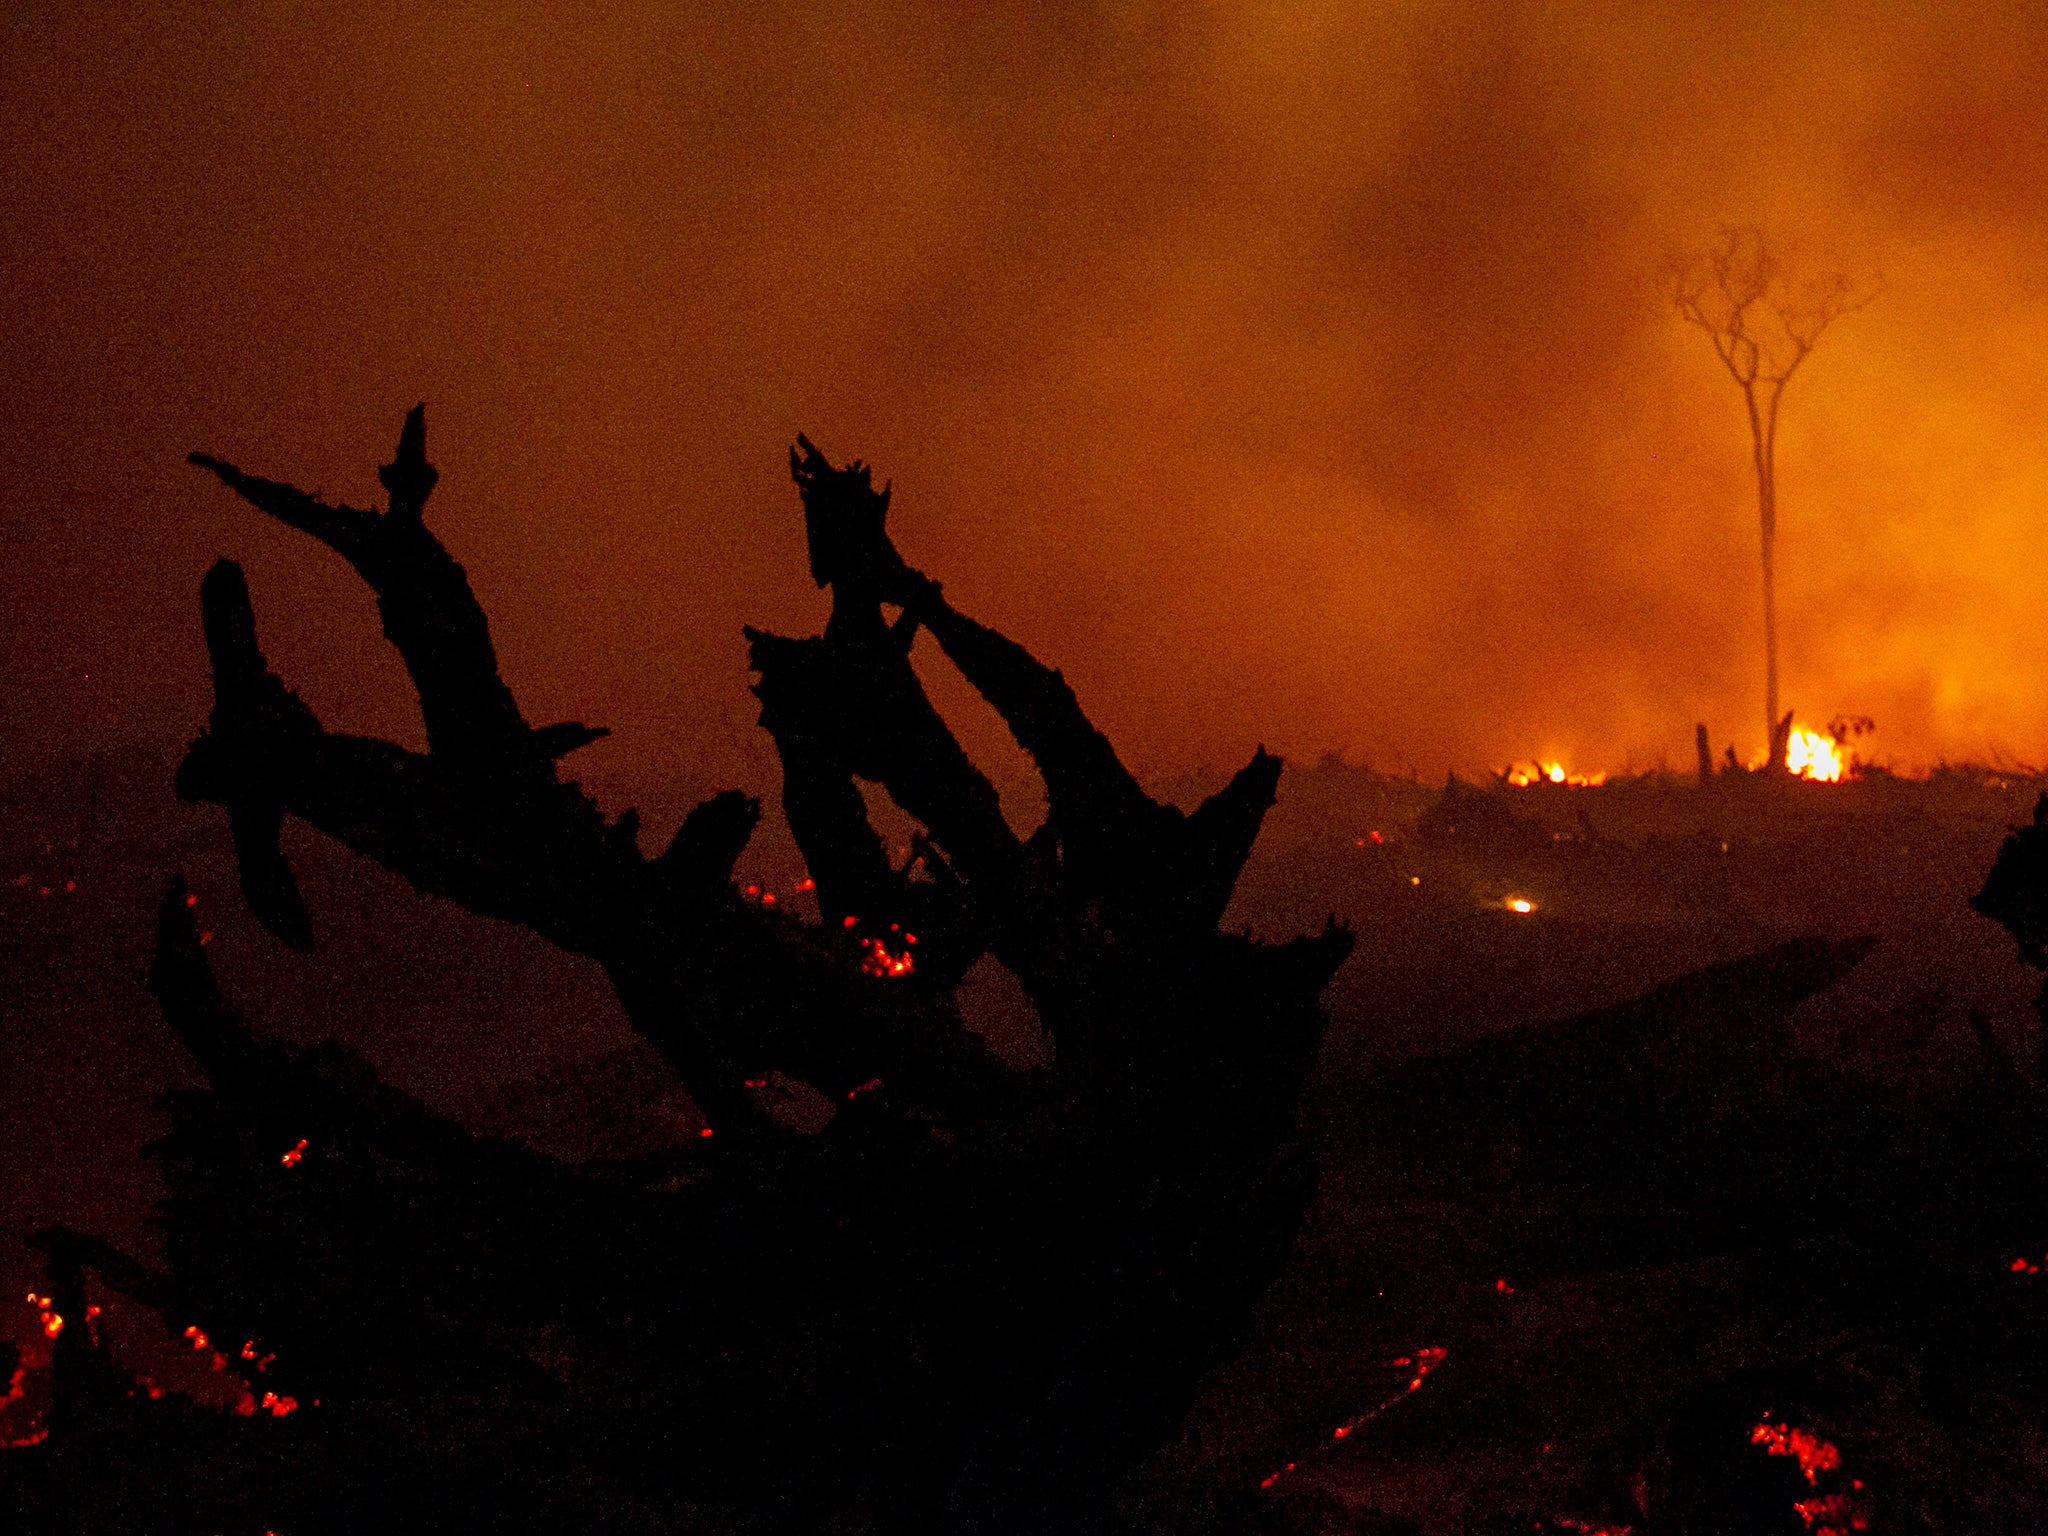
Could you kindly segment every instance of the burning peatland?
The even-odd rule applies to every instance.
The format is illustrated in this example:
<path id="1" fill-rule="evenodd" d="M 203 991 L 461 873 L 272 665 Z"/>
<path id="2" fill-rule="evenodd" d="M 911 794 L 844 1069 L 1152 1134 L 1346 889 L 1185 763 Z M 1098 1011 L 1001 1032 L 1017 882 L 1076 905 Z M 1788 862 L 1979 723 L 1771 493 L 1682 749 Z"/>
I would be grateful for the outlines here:
<path id="1" fill-rule="evenodd" d="M 160 1255 L 51 1227 L 8 1382 L 0 1486 L 28 1529 L 411 1529 L 1641 1532 L 2029 1529 L 2045 1504 L 2035 1447 L 2048 1354 L 2048 1236 L 2036 1201 L 2048 1156 L 2028 975 L 1972 894 L 2038 958 L 2036 832 L 2000 843 L 2043 786 L 2015 774 L 1596 776 L 1554 765 L 1442 790 L 1330 762 L 1280 775 L 1263 754 L 1233 780 L 1144 795 L 1057 678 L 897 559 L 866 473 L 797 453 L 816 577 L 834 593 L 823 636 L 751 638 L 803 880 L 733 879 L 758 808 L 735 794 L 706 801 L 656 859 L 556 772 L 587 728 L 527 725 L 497 678 L 481 610 L 418 514 L 432 475 L 415 421 L 387 473 L 391 511 L 354 514 L 218 465 L 243 496 L 342 550 L 377 592 L 429 721 L 427 754 L 328 732 L 266 668 L 240 572 L 219 568 L 203 593 L 218 699 L 180 784 L 227 815 L 245 900 L 282 956 L 328 909 L 278 837 L 290 817 L 459 904 L 524 925 L 602 964 L 640 1038 L 636 1053 L 505 1097 L 501 1128 L 582 1116 L 592 1132 L 566 1157 L 467 1129 L 389 1085 L 355 1050 L 291 1044 L 236 1013 L 212 969 L 234 915 L 175 893 L 159 909 L 154 990 L 205 1082 L 175 1095 L 161 1142 Z M 1049 830 L 1019 839 L 929 706 L 907 659 L 911 629 L 926 628 L 1034 752 L 1050 802 Z M 1020 1069 L 964 1026 L 993 957 L 1051 1049 Z M 6 899 L 51 914 L 82 893 L 52 857 Z M 900 841 L 878 836 L 856 781 L 881 782 L 917 826 Z M 136 1370 L 144 1318 L 176 1360 Z"/>

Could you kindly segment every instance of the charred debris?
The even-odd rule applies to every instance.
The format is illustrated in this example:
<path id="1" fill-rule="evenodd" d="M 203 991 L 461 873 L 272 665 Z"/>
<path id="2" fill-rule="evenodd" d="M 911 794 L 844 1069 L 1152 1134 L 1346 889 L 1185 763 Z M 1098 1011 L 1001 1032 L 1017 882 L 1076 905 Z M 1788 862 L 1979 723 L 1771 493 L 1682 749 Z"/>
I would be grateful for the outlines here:
<path id="1" fill-rule="evenodd" d="M 1104 1520 L 1120 1476 L 1170 1431 L 1286 1257 L 1315 1178 L 1293 1136 L 1295 1104 L 1325 1029 L 1318 996 L 1352 944 L 1341 927 L 1278 945 L 1220 933 L 1217 924 L 1272 798 L 1281 764 L 1263 752 L 1190 815 L 1147 797 L 1056 671 L 962 613 L 894 551 L 883 526 L 890 493 L 802 441 L 792 455 L 816 580 L 834 599 L 822 636 L 749 635 L 764 723 L 782 756 L 785 808 L 826 921 L 808 925 L 735 889 L 730 875 L 761 808 L 738 792 L 706 800 L 657 856 L 642 853 L 634 813 L 609 820 L 556 765 L 603 732 L 576 722 L 531 725 L 500 678 L 484 612 L 422 515 L 437 477 L 416 409 L 382 478 L 388 511 L 339 507 L 201 455 L 193 460 L 257 507 L 342 554 L 368 584 L 417 689 L 429 751 L 330 732 L 265 663 L 242 570 L 222 560 L 200 592 L 216 705 L 177 775 L 180 794 L 226 811 L 249 907 L 280 943 L 310 947 L 316 927 L 278 842 L 287 815 L 474 912 L 520 924 L 604 967 L 632 1024 L 679 1074 L 708 1122 L 694 1146 L 588 1171 L 467 1134 L 387 1087 L 346 1050 L 292 1050 L 249 1027 L 219 992 L 182 887 L 164 897 L 151 987 L 209 1085 L 176 1098 L 164 1140 L 161 1272 L 65 1230 L 42 1233 L 56 1328 L 48 1433 L 0 1471 L 23 1519 L 61 1529 L 494 1530 L 1088 1530 Z M 83 1297 L 88 1271 L 219 1346 L 255 1408 L 224 1417 L 143 1394 L 94 1340 Z M 1004 718 L 1044 778 L 1047 823 L 1022 839 L 926 697 L 908 655 L 920 626 Z M 965 970 L 986 953 L 1014 972 L 1058 1047 L 1051 1067 L 1012 1072 L 963 1026 L 951 998 Z M 856 778 L 880 784 L 927 832 L 900 868 L 871 825 Z M 778 1103 L 778 1079 L 804 1082 L 833 1105 L 829 1124 L 794 1129 Z"/>
<path id="2" fill-rule="evenodd" d="M 218 563 L 200 592 L 216 703 L 177 775 L 180 794 L 227 813 L 247 905 L 278 943 L 304 950 L 319 931 L 278 840 L 287 816 L 468 910 L 520 925 L 604 968 L 632 1025 L 702 1112 L 699 1133 L 656 1151 L 571 1163 L 463 1129 L 386 1084 L 352 1051 L 272 1039 L 223 996 L 183 885 L 163 895 L 150 988 L 206 1083 L 169 1101 L 157 1262 L 67 1228 L 41 1232 L 46 1371 L 7 1365 L 15 1408 L 35 1376 L 35 1431 L 0 1452 L 0 1522 L 28 1531 L 1033 1532 L 1796 1532 L 2033 1530 L 2048 1507 L 2048 1122 L 2036 1063 L 1981 1024 L 1970 1068 L 1936 1095 L 1846 1073 L 1795 1048 L 1793 1012 L 1858 967 L 1870 943 L 1854 931 L 1799 938 L 1730 919 L 1729 957 L 1614 1008 L 1495 1032 L 1308 1092 L 1352 931 L 1276 903 L 1248 916 L 1276 942 L 1219 927 L 1244 870 L 1267 817 L 1281 765 L 1264 751 L 1185 814 L 1141 790 L 1057 671 L 961 612 L 888 539 L 889 490 L 800 440 L 790 459 L 829 622 L 811 638 L 747 631 L 763 723 L 781 756 L 785 814 L 815 884 L 815 923 L 732 883 L 761 807 L 734 791 L 711 797 L 650 857 L 632 812 L 609 819 L 558 766 L 599 729 L 528 722 L 499 675 L 484 612 L 422 515 L 436 478 L 416 409 L 383 476 L 389 510 L 357 511 L 195 455 L 244 500 L 342 554 L 367 583 L 417 689 L 429 750 L 330 732 L 267 665 L 240 567 Z M 1700 784 L 1601 791 L 1651 829 L 1659 794 L 1712 797 L 1689 830 L 1604 836 L 1563 791 L 1383 786 L 1389 817 L 1343 849 L 1355 920 L 1381 952 L 1345 970 L 1354 991 L 1395 974 L 1408 935 L 1537 921 L 1732 912 L 1748 818 L 1797 814 L 1782 776 L 1716 773 L 1702 732 Z M 930 702 L 909 657 L 920 629 L 1003 718 L 1044 780 L 1046 824 L 1022 838 Z M 230 1409 L 158 1389 L 119 1359 L 95 1323 L 96 1295 L 153 1310 L 240 1387 Z M 1049 1065 L 1015 1069 L 961 1021 L 960 982 L 987 955 L 1013 973 L 1055 1047 Z M 2048 964 L 2048 821 L 2011 836 L 1976 904 Z M 922 829 L 904 862 L 871 824 L 860 783 L 877 784 Z"/>

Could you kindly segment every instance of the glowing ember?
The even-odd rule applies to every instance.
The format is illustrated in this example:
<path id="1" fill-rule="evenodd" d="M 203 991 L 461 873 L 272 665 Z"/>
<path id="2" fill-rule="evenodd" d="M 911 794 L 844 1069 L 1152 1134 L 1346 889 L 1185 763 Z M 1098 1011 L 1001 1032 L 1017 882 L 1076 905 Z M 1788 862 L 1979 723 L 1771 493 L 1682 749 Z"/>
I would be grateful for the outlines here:
<path id="1" fill-rule="evenodd" d="M 1817 1488 L 1823 1475 L 1840 1475 L 1842 1464 L 1838 1447 L 1807 1429 L 1782 1422 L 1773 1424 L 1767 1416 L 1751 1430 L 1751 1443 L 1763 1447 L 1769 1456 L 1794 1458 L 1809 1485 Z M 1868 1529 L 1869 1520 L 1857 1495 L 1864 1488 L 1860 1480 L 1851 1480 L 1849 1491 L 1830 1491 L 1795 1503 L 1794 1507 L 1813 1536 L 1849 1536 Z"/>
<path id="2" fill-rule="evenodd" d="M 1823 734 L 1796 727 L 1791 731 L 1786 748 L 1786 767 L 1795 777 L 1820 782 L 1838 782 L 1842 779 L 1845 765 L 1843 749 L 1839 743 Z"/>
<path id="3" fill-rule="evenodd" d="M 1333 1428 L 1331 1442 L 1343 1441 L 1421 1388 L 1426 1377 L 1441 1364 L 1447 1351 L 1440 1347 L 1430 1347 L 1419 1350 L 1412 1356 L 1402 1356 L 1388 1362 L 1392 1367 L 1413 1372 L 1402 1387 L 1367 1411 Z M 1279 1471 L 1269 1475 L 1260 1481 L 1260 1489 L 1270 1489 L 1285 1475 L 1295 1470 L 1297 1463 L 1289 1462 Z"/>
<path id="4" fill-rule="evenodd" d="M 1504 904 L 1509 911 L 1519 914 L 1526 915 L 1532 913 L 1536 910 L 1536 904 L 1527 898 L 1517 897 L 1508 897 Z"/>
<path id="5" fill-rule="evenodd" d="M 1793 1506 L 1816 1536 L 1845 1536 L 1849 1533 L 1867 1530 L 1869 1522 L 1850 1495 L 1837 1493 L 1798 1502 Z"/>
<path id="6" fill-rule="evenodd" d="M 53 1298 L 30 1291 L 26 1298 L 29 1304 L 37 1310 L 39 1325 L 47 1338 L 54 1339 L 62 1332 L 65 1325 L 65 1318 L 54 1310 Z"/>
<path id="7" fill-rule="evenodd" d="M 1768 1455 L 1796 1458 L 1803 1474 L 1810 1485 L 1816 1484 L 1819 1473 L 1840 1470 L 1840 1451 L 1831 1443 L 1802 1428 L 1781 1423 L 1773 1425 L 1766 1421 L 1755 1426 L 1751 1433 L 1751 1444 L 1765 1446 Z"/>
<path id="8" fill-rule="evenodd" d="M 280 1160 L 283 1166 L 289 1168 L 297 1165 L 302 1159 L 308 1144 L 307 1138 L 301 1138 L 294 1146 L 283 1153 Z"/>
<path id="9" fill-rule="evenodd" d="M 906 952 L 900 955 L 893 954 L 880 938 L 868 938 L 861 941 L 865 952 L 861 968 L 868 975 L 879 977 L 899 977 L 913 973 L 914 965 L 912 956 Z"/>

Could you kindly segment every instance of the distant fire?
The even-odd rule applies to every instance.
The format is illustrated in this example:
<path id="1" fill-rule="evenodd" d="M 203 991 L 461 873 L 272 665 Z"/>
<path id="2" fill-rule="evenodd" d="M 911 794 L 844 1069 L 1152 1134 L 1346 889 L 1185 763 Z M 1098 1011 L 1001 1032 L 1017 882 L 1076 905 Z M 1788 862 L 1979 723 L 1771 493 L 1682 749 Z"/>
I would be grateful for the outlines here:
<path id="1" fill-rule="evenodd" d="M 1794 726 L 1786 738 L 1784 767 L 1793 777 L 1809 781 L 1833 783 L 1857 776 L 1857 760 L 1850 746 L 1854 739 L 1875 729 L 1869 717 L 1844 715 L 1832 718 L 1823 729 Z M 1500 772 L 1500 781 L 1511 788 L 1549 785 L 1592 788 L 1606 784 L 1611 776 L 1607 771 L 1572 772 L 1559 760 L 1541 759 L 1516 761 Z M 1757 751 L 1744 765 L 1753 773 L 1771 766 L 1768 751 Z M 1729 759 L 1731 769 L 1736 761 L 1732 746 Z"/>
<path id="2" fill-rule="evenodd" d="M 1528 915 L 1537 910 L 1537 903 L 1525 897 L 1507 897 L 1504 902 L 1505 908 L 1510 912 L 1522 915 Z"/>
<path id="3" fill-rule="evenodd" d="M 1541 782 L 1578 787 L 1596 787 L 1605 783 L 1608 776 L 1604 770 L 1582 775 L 1571 773 L 1561 763 L 1553 761 L 1539 761 L 1531 763 L 1510 765 L 1505 775 L 1507 783 L 1515 787 L 1525 787 Z"/>
<path id="4" fill-rule="evenodd" d="M 1796 727 L 1791 732 L 1786 745 L 1786 768 L 1793 776 L 1816 782 L 1840 782 L 1844 775 L 1845 753 L 1843 745 L 1827 735 Z"/>

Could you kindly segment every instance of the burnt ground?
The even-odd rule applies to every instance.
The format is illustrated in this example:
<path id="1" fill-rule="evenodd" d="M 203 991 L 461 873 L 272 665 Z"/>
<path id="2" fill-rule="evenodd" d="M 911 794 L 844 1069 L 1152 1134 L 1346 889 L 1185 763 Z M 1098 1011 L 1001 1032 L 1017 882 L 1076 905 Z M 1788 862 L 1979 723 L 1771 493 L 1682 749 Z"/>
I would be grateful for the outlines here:
<path id="1" fill-rule="evenodd" d="M 2028 817 L 2040 781 L 1978 768 L 1830 786 L 1650 776 L 1586 788 L 1423 785 L 1328 761 L 1290 771 L 1225 923 L 1276 937 L 1313 929 L 1333 910 L 1360 938 L 1326 998 L 1334 1024 L 1304 1112 L 1323 1160 L 1319 1199 L 1240 1359 L 1211 1377 L 1179 1443 L 1155 1456 L 1126 1498 L 1131 1522 L 1149 1529 L 1687 1530 L 2037 1530 L 2048 1474 L 2035 1319 L 2047 1316 L 2048 1214 L 2038 1202 L 2033 977 L 1999 928 L 1967 908 L 2008 827 Z M 600 975 L 518 929 L 460 913 L 308 834 L 290 842 L 310 904 L 328 916 L 317 952 L 295 957 L 263 936 L 242 910 L 224 825 L 171 797 L 169 763 L 140 755 L 85 764 L 14 792 L 0 821 L 5 1118 L 14 1155 L 0 1161 L 0 1275 L 18 1298 L 40 1273 L 21 1234 L 59 1220 L 148 1253 L 155 1096 L 194 1077 L 144 989 L 152 909 L 172 868 L 191 876 L 222 977 L 263 1025 L 300 1041 L 342 1038 L 400 1086 L 475 1129 L 519 1135 L 569 1158 L 621 1157 L 695 1132 L 694 1106 L 626 1026 Z M 208 1376 L 157 1318 L 110 1300 L 107 1321 L 124 1355 L 204 1397 Z M 1020 1060 L 1042 1048 L 1013 983 L 984 965 L 968 1010 Z M 740 874 L 801 907 L 793 848 L 767 836 Z M 35 1312 L 17 1305 L 7 1322 L 34 1359 Z M 1162 786 L 1183 805 L 1214 785 Z"/>

